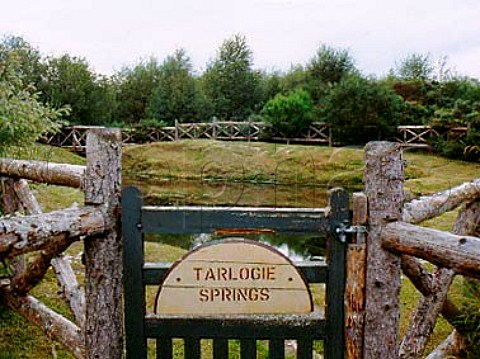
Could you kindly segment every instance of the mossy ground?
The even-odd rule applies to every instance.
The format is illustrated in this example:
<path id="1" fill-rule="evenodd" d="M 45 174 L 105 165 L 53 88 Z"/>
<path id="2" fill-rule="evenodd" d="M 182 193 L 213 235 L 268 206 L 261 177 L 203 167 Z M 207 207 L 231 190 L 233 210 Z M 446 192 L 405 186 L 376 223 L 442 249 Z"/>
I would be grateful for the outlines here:
<path id="1" fill-rule="evenodd" d="M 236 142 L 184 141 L 173 143 L 160 143 L 137 146 L 129 146 L 124 149 L 124 184 L 142 184 L 142 190 L 151 202 L 203 203 L 222 204 L 229 201 L 227 194 L 234 198 L 241 196 L 229 188 L 229 184 L 248 183 L 251 187 L 242 190 L 240 204 L 265 205 L 299 205 L 320 206 L 324 202 L 319 193 L 336 186 L 343 186 L 356 190 L 361 189 L 363 169 L 363 150 L 359 148 L 336 148 Z M 479 177 L 480 165 L 449 160 L 428 153 L 406 151 L 405 156 L 407 165 L 405 188 L 412 196 L 431 194 Z M 39 328 L 29 324 L 15 313 L 0 305 L 0 359 L 21 358 L 31 359 L 46 358 L 74 358 L 55 343 L 45 337 Z M 34 185 L 34 190 L 45 211 L 67 207 L 75 203 L 83 205 L 82 193 L 78 190 L 46 185 Z M 84 164 L 84 159 L 68 152 L 45 146 L 36 146 L 31 150 L 10 152 L 11 157 L 77 164 Z M 33 291 L 35 296 L 62 314 L 70 315 L 59 294 L 59 290 L 53 274 L 49 272 L 43 282 Z M 401 301 L 402 314 L 401 331 L 405 331 L 408 324 L 408 317 L 415 307 L 420 295 L 406 278 L 403 282 Z M 174 261 L 186 251 L 174 246 L 156 243 L 147 243 L 147 260 Z M 450 230 L 457 216 L 455 211 L 429 221 L 425 225 L 444 230 Z M 437 324 L 429 346 L 433 349 L 452 329 L 441 318 Z M 82 282 L 80 255 L 83 246 L 78 242 L 67 251 Z M 299 184 L 313 189 L 304 196 L 318 195 L 318 201 L 301 198 L 295 189 Z M 273 191 L 262 198 L 263 203 L 259 203 L 258 193 L 268 192 L 267 187 L 272 184 L 285 184 L 285 191 Z M 450 294 L 454 300 L 461 300 L 461 279 L 455 281 Z M 195 193 L 194 186 L 183 185 L 181 180 L 194 181 L 203 185 Z M 317 301 L 321 304 L 322 289 L 314 288 Z M 148 302 L 152 305 L 155 295 L 153 291 L 148 293 Z M 211 343 L 206 343 L 204 351 L 211 352 Z M 214 182 L 221 183 L 222 194 Z"/>

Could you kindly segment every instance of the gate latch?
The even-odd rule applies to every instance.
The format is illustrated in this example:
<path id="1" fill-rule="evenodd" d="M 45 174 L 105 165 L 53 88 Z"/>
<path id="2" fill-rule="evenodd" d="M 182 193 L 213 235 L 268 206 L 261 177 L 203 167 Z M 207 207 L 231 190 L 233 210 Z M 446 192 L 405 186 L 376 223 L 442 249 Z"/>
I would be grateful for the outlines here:
<path id="1" fill-rule="evenodd" d="M 346 225 L 342 223 L 336 228 L 336 232 L 338 235 L 339 240 L 343 243 L 347 242 L 346 241 L 346 235 L 349 233 L 356 233 L 356 239 L 355 243 L 357 244 L 361 244 L 364 242 L 364 238 L 363 233 L 367 233 L 367 229 L 365 226 L 361 225 L 356 225 L 346 226 Z"/>

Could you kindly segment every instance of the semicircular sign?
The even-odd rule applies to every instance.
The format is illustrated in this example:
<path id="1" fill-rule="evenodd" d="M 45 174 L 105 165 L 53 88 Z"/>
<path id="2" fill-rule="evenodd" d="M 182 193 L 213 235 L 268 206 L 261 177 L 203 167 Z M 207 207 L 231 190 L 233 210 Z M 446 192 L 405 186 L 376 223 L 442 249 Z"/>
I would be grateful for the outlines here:
<path id="1" fill-rule="evenodd" d="M 239 239 L 230 239 L 201 246 L 186 254 L 184 258 L 171 267 L 159 289 L 156 300 L 155 314 L 189 315 L 230 314 L 293 314 L 308 313 L 313 311 L 312 297 L 308 286 L 300 273 L 287 257 L 271 247 L 254 241 Z"/>

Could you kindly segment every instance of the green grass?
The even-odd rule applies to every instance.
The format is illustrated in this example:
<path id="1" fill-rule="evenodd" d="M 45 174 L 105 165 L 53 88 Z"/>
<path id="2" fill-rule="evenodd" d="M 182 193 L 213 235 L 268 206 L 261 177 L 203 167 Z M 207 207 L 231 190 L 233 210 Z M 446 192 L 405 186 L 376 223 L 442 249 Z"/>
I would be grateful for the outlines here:
<path id="1" fill-rule="evenodd" d="M 363 169 L 363 150 L 359 148 L 336 148 L 237 142 L 183 141 L 174 143 L 161 143 L 129 146 L 124 149 L 124 184 L 140 184 L 148 201 L 159 203 L 203 204 L 221 204 L 232 203 L 258 205 L 294 205 L 323 206 L 325 202 L 323 194 L 328 188 L 342 185 L 354 190 L 361 189 Z M 428 195 L 480 176 L 480 165 L 450 160 L 422 152 L 406 152 L 405 157 L 407 163 L 405 188 L 411 196 Z M 13 358 L 74 358 L 57 344 L 46 338 L 38 328 L 29 324 L 14 312 L 0 305 L 0 359 Z M 83 206 L 83 193 L 77 190 L 47 185 L 35 185 L 34 189 L 45 211 L 67 207 L 75 203 Z M 84 165 L 84 159 L 65 151 L 45 146 L 35 146 L 28 151 L 15 151 L 9 154 L 13 157 Z M 71 316 L 58 293 L 58 288 L 53 273 L 49 272 L 46 278 L 34 291 L 34 295 L 63 314 Z M 147 242 L 146 248 L 147 261 L 175 261 L 185 253 L 185 249 L 165 244 Z M 404 280 L 401 298 L 401 331 L 405 331 L 408 324 L 408 316 L 413 310 L 420 295 L 408 280 Z M 454 211 L 437 218 L 427 221 L 425 225 L 443 230 L 450 230 L 458 213 Z M 431 349 L 449 333 L 451 328 L 443 320 L 439 320 L 429 345 Z M 73 259 L 73 265 L 83 282 L 82 270 L 79 254 L 82 250 L 82 243 L 76 243 L 67 252 Z M 316 285 L 313 289 L 316 305 L 324 304 L 324 290 Z M 451 295 L 454 300 L 461 300 L 461 280 L 456 280 L 452 288 Z M 147 292 L 147 306 L 152 308 L 156 292 L 154 288 Z M 211 344 L 206 343 L 204 350 L 211 353 Z M 273 183 L 285 185 L 274 188 Z"/>

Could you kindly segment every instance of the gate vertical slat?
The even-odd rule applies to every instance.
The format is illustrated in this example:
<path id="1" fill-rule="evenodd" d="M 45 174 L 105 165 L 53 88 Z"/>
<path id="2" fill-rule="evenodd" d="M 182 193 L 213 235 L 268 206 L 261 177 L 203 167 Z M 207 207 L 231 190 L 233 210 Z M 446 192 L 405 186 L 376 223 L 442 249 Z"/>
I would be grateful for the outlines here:
<path id="1" fill-rule="evenodd" d="M 302 359 L 312 359 L 313 357 L 313 343 L 312 339 L 299 339 L 301 340 L 297 340 L 297 358 Z M 336 359 L 338 358 L 333 358 Z"/>
<path id="2" fill-rule="evenodd" d="M 241 359 L 256 359 L 256 339 L 242 339 L 240 342 L 240 355 Z"/>
<path id="3" fill-rule="evenodd" d="M 213 358 L 216 359 L 221 359 L 228 358 L 228 340 L 226 339 L 214 339 L 213 342 Z"/>
<path id="4" fill-rule="evenodd" d="M 278 339 L 273 339 L 269 341 L 269 359 L 284 359 L 285 357 L 285 345 L 284 340 Z"/>
<path id="5" fill-rule="evenodd" d="M 172 359 L 172 354 L 173 350 L 172 345 L 172 339 L 170 338 L 158 338 L 156 341 L 156 358 L 159 359 Z"/>
<path id="6" fill-rule="evenodd" d="M 122 230 L 124 241 L 124 280 L 125 290 L 124 301 L 125 309 L 126 359 L 132 359 L 147 358 L 147 344 L 144 327 L 145 310 L 145 292 L 143 284 L 143 276 L 142 269 L 144 257 L 143 241 L 141 227 L 141 209 L 143 200 L 140 191 L 134 187 L 129 187 L 124 190 L 122 200 Z"/>
<path id="7" fill-rule="evenodd" d="M 200 338 L 194 337 L 186 337 L 184 341 L 184 345 L 185 359 L 200 359 L 201 357 Z"/>
<path id="8" fill-rule="evenodd" d="M 349 207 L 349 196 L 347 192 L 339 187 L 329 192 L 330 220 L 330 231 L 327 252 L 328 268 L 326 302 L 327 333 L 325 340 L 325 357 L 328 359 L 344 359 L 344 296 L 346 273 L 345 263 L 346 257 L 346 243 L 339 240 L 339 236 L 335 231 L 341 224 L 345 225 L 350 218 Z"/>

